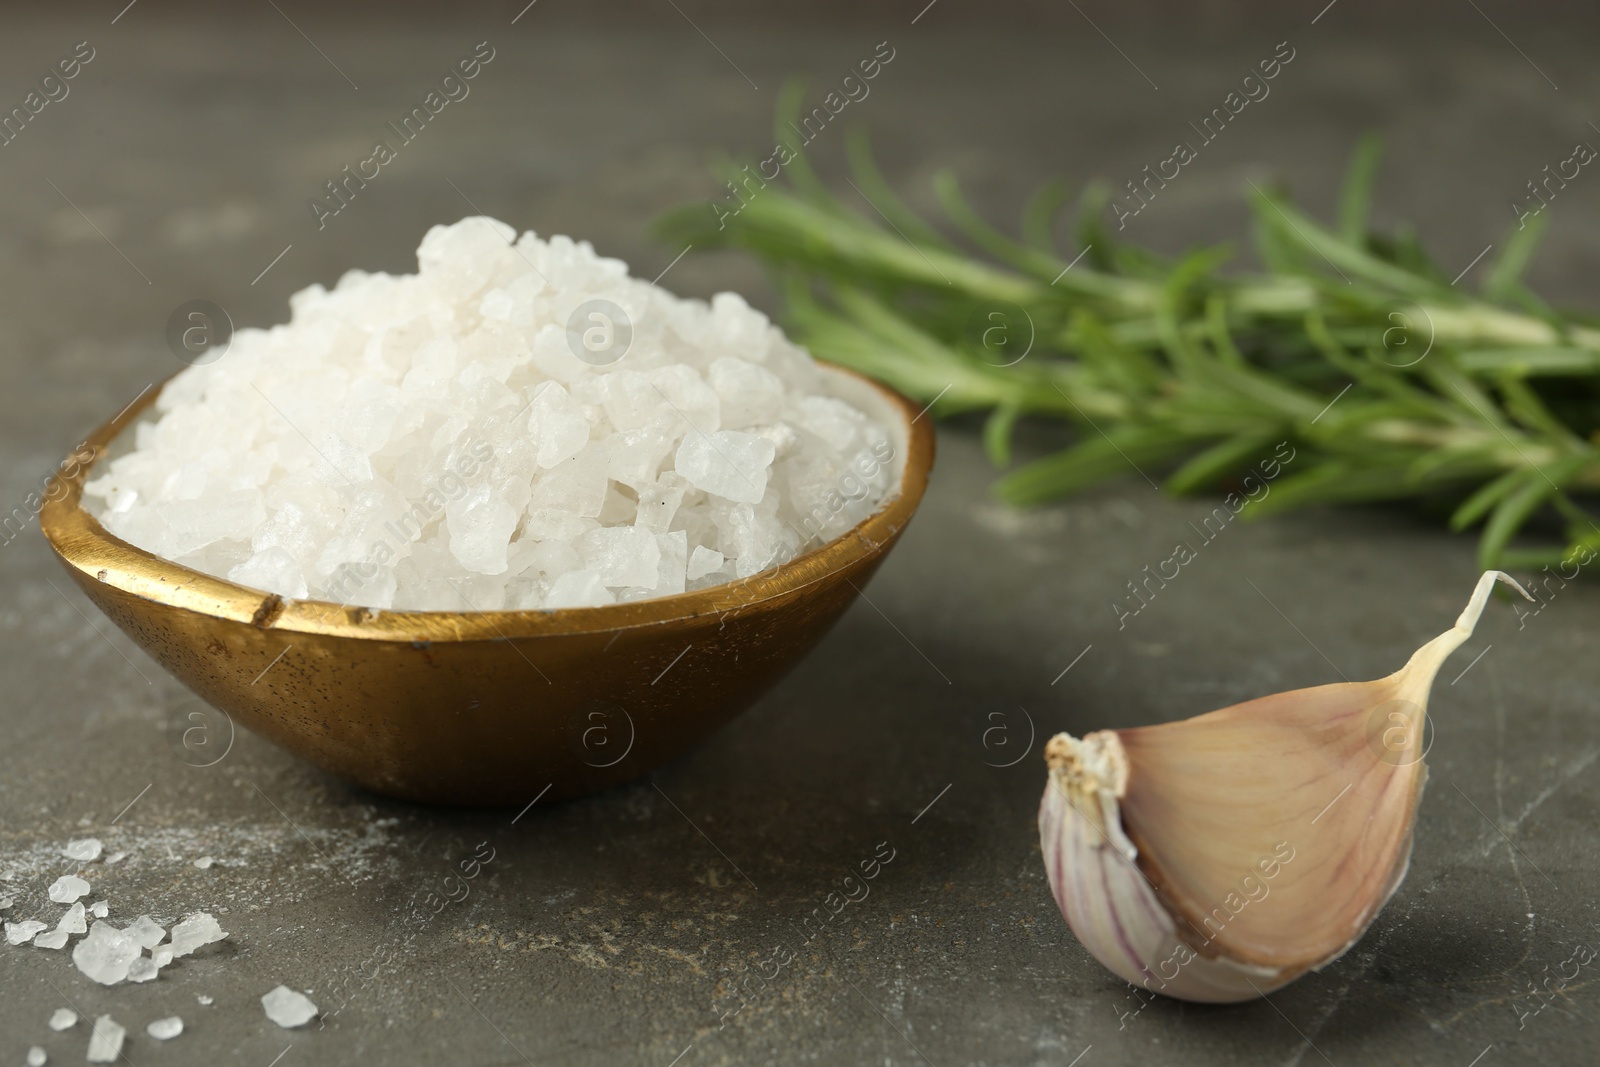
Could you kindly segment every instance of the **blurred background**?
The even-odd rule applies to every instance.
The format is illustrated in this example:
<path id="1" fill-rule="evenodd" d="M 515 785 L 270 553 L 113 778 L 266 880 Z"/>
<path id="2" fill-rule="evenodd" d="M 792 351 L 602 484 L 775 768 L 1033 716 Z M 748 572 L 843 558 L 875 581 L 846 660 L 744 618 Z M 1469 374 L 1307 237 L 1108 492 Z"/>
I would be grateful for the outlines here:
<path id="1" fill-rule="evenodd" d="M 99 990 L 50 953 L 0 948 L 0 1059 L 16 1063 L 34 1042 L 75 1063 L 86 1032 L 52 1036 L 42 1024 L 66 994 L 129 1025 L 132 1063 L 260 1063 L 411 1062 L 1028 1064 L 1406 1062 L 1587 1062 L 1595 1030 L 1592 991 L 1518 1026 L 1524 988 L 1593 931 L 1593 634 L 1600 600 L 1579 587 L 1536 642 L 1486 617 L 1483 691 L 1451 690 L 1467 724 L 1433 756 L 1484 810 L 1435 789 L 1408 887 L 1355 953 L 1264 1003 L 1217 1010 L 1139 1001 L 1077 947 L 1048 896 L 1030 820 L 1042 780 L 1036 752 L 1009 770 L 983 746 L 989 710 L 1031 708 L 1039 733 L 1176 717 L 1326 676 L 1326 665 L 1237 580 L 1246 568 L 1350 675 L 1387 673 L 1412 640 L 1447 625 L 1470 585 L 1473 545 L 1395 511 L 1310 513 L 1243 529 L 1129 638 L 1061 681 L 1060 668 L 1113 629 L 1105 606 L 1203 502 L 1172 502 L 1137 481 L 1026 515 L 996 508 L 974 425 L 945 425 L 934 493 L 872 593 L 791 681 L 709 745 L 656 779 L 510 825 L 508 813 L 432 812 L 356 792 L 243 735 L 226 764 L 203 772 L 172 756 L 189 709 L 184 692 L 65 585 L 35 528 L 0 551 L 0 880 L 21 886 L 69 836 L 140 834 L 119 890 L 130 911 L 216 906 L 234 937 L 222 953 L 146 989 Z M 894 57 L 810 148 L 825 177 L 844 174 L 845 126 L 867 127 L 886 175 L 913 206 L 933 210 L 932 175 L 951 169 L 989 219 L 1008 229 L 1042 181 L 1135 178 L 1285 42 L 1295 58 L 1124 234 L 1162 251 L 1233 240 L 1248 264 L 1247 182 L 1283 182 L 1312 214 L 1331 218 L 1343 169 L 1361 134 L 1384 138 L 1375 221 L 1413 226 L 1443 264 L 1464 268 L 1514 226 L 1530 180 L 1600 137 L 1599 13 L 1593 4 L 1368 0 L 742 3 L 675 0 L 461 4 L 115 1 L 0 8 L 0 190 L 0 495 L 19 502 L 91 428 L 179 367 L 164 338 L 169 313 L 190 299 L 214 300 L 240 328 L 284 321 L 290 294 L 353 269 L 409 271 L 426 228 L 481 212 L 543 235 L 569 233 L 686 296 L 734 288 L 775 316 L 782 308 L 750 259 L 660 244 L 648 224 L 667 207 L 726 196 L 711 167 L 722 157 L 765 158 L 781 86 L 804 78 L 809 108 L 882 46 Z M 479 896 L 396 949 L 399 962 L 323 1031 L 289 1034 L 267 1024 L 254 1001 L 275 983 L 321 987 L 392 939 L 419 865 L 493 837 L 501 859 Z M 852 929 L 731 1022 L 721 1018 L 731 980 L 885 837 L 901 854 Z M 1599 309 L 1600 176 L 1586 170 L 1563 190 L 1529 284 L 1551 301 Z M 494 58 L 333 216 L 310 205 L 360 160 L 482 43 Z M 1552 885 L 1524 869 L 1496 832 L 1532 817 L 1538 852 Z M 142 1024 L 181 1007 L 191 1032 L 158 1048 Z M 28 97 L 76 51 L 78 70 L 35 114 Z M 203 882 L 183 849 L 233 856 Z"/>

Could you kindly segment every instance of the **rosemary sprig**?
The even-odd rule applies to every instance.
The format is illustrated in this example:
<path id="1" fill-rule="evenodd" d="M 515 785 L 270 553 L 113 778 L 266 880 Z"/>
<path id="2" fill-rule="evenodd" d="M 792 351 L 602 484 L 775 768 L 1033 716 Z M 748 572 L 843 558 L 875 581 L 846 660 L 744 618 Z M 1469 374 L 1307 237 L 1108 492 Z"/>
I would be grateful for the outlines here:
<path id="1" fill-rule="evenodd" d="M 1587 317 L 1553 311 L 1519 280 L 1549 219 L 1548 210 L 1508 237 L 1472 294 L 1434 264 L 1410 235 L 1373 233 L 1366 224 L 1379 148 L 1370 138 L 1355 153 L 1333 228 L 1298 210 L 1281 191 L 1251 187 L 1255 242 L 1265 273 L 1222 273 L 1229 248 L 1201 248 L 1172 260 L 1119 240 L 1106 226 L 1106 189 L 1092 184 L 1082 194 L 1071 255 L 1054 245 L 1055 219 L 1069 197 L 1059 183 L 1047 186 L 1025 207 L 1019 240 L 993 229 L 967 204 L 954 177 L 941 174 L 935 188 L 954 233 L 947 234 L 909 210 L 880 175 L 861 137 L 851 136 L 851 184 L 867 206 L 849 208 L 821 182 L 798 151 L 784 183 L 751 181 L 752 169 L 728 169 L 743 194 L 737 215 L 686 204 L 658 220 L 657 233 L 674 244 L 747 249 L 770 267 L 786 296 L 789 330 L 819 356 L 874 375 L 944 414 L 987 410 L 985 444 L 997 465 L 1009 465 L 1011 432 L 1020 417 L 1063 417 L 1084 428 L 1078 444 L 1011 470 L 998 481 L 999 497 L 1020 506 L 1043 502 L 1138 468 L 1163 471 L 1166 488 L 1182 494 L 1210 490 L 1270 453 L 1272 443 L 1291 439 L 1297 457 L 1248 514 L 1258 516 L 1306 505 L 1412 499 L 1449 502 L 1452 529 L 1481 525 L 1482 566 L 1544 565 L 1600 550 L 1600 528 L 1575 498 L 1600 486 L 1600 326 Z M 1550 517 L 1539 536 L 1513 543 L 1537 517 Z"/>

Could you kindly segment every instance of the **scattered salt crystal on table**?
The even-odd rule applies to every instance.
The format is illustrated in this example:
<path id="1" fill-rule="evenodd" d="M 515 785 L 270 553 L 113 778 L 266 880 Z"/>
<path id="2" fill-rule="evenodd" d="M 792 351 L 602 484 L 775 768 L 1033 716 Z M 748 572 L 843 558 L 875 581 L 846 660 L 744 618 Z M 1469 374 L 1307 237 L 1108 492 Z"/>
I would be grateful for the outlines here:
<path id="1" fill-rule="evenodd" d="M 31 941 L 40 933 L 48 929 L 48 924 L 37 920 L 28 920 L 20 922 L 6 922 L 5 927 L 5 933 L 8 943 L 12 945 L 20 945 Z"/>
<path id="2" fill-rule="evenodd" d="M 45 933 L 39 934 L 33 939 L 33 943 L 36 947 L 53 950 L 58 950 L 64 947 L 69 938 L 68 932 L 58 929 Z"/>
<path id="3" fill-rule="evenodd" d="M 26 1062 L 29 1067 L 43 1067 L 47 1062 L 48 1057 L 46 1052 L 41 1046 L 31 1046 L 26 1055 Z"/>
<path id="4" fill-rule="evenodd" d="M 126 1033 L 125 1028 L 118 1024 L 108 1015 L 100 1015 L 94 1022 L 87 1052 L 87 1061 L 94 1063 L 113 1063 L 120 1057 Z"/>
<path id="5" fill-rule="evenodd" d="M 350 271 L 331 291 L 316 285 L 291 298 L 291 322 L 270 330 L 238 329 L 225 358 L 186 370 L 168 382 L 118 458 L 98 466 L 84 493 L 111 533 L 180 564 L 287 597 L 335 600 L 379 609 L 474 610 L 584 607 L 663 596 L 756 573 L 852 527 L 893 489 L 893 450 L 886 427 L 831 392 L 835 380 L 738 295 L 685 301 L 565 236 L 542 240 L 485 218 L 430 229 L 418 250 L 418 274 L 399 276 Z"/>
<path id="6" fill-rule="evenodd" d="M 74 875 L 66 875 L 58 879 L 49 886 L 48 893 L 49 899 L 57 903 L 66 904 L 71 904 L 89 892 L 90 886 L 88 882 L 81 878 Z"/>
<path id="7" fill-rule="evenodd" d="M 97 918 L 106 918 L 109 913 L 108 901 L 104 900 L 93 902 L 89 910 L 91 914 Z"/>
<path id="8" fill-rule="evenodd" d="M 150 1037 L 160 1040 L 169 1040 L 183 1033 L 183 1022 L 177 1015 L 153 1021 L 147 1025 L 146 1032 Z"/>
<path id="9" fill-rule="evenodd" d="M 102 842 L 94 838 L 87 838 L 79 840 L 71 840 L 62 850 L 62 854 L 70 858 L 83 862 L 91 862 L 100 857 L 103 849 Z"/>
<path id="10" fill-rule="evenodd" d="M 59 1032 L 70 1028 L 76 1024 L 79 1017 L 75 1011 L 65 1008 L 58 1008 L 52 1015 L 48 1024 L 53 1031 Z"/>
<path id="11" fill-rule="evenodd" d="M 170 964 L 174 957 L 173 949 L 169 946 L 160 946 L 152 950 L 152 961 L 156 968 L 161 968 Z"/>
<path id="12" fill-rule="evenodd" d="M 130 964 L 141 956 L 141 946 L 132 937 L 105 922 L 98 922 L 90 929 L 87 937 L 76 945 L 73 952 L 73 961 L 80 971 L 92 979 L 104 985 L 113 985 L 127 979 Z"/>
<path id="13" fill-rule="evenodd" d="M 280 985 L 261 997 L 261 1002 L 268 1018 L 282 1028 L 293 1028 L 303 1025 L 317 1016 L 318 1008 L 306 995 Z"/>
<path id="14" fill-rule="evenodd" d="M 213 998 L 207 995 L 201 994 L 197 996 L 197 1002 L 203 1006 L 211 1006 L 214 1002 Z"/>
<path id="15" fill-rule="evenodd" d="M 3 911 L 13 906 L 14 900 L 10 897 L 0 897 L 0 911 Z"/>
<path id="16" fill-rule="evenodd" d="M 131 962 L 128 969 L 127 980 L 134 982 L 145 982 L 153 980 L 159 975 L 160 966 L 152 958 L 141 956 Z"/>
<path id="17" fill-rule="evenodd" d="M 57 925 L 56 931 L 68 934 L 81 934 L 87 931 L 86 915 L 84 905 L 80 901 L 73 904 L 64 915 Z"/>
<path id="18" fill-rule="evenodd" d="M 129 854 L 125 851 L 119 851 L 109 855 L 104 862 L 109 865 L 119 863 Z"/>
<path id="19" fill-rule="evenodd" d="M 191 953 L 200 947 L 223 939 L 228 935 L 221 928 L 216 919 L 206 912 L 198 912 L 176 924 L 171 931 L 170 946 L 173 958 L 181 957 Z"/>
<path id="20" fill-rule="evenodd" d="M 198 858 L 193 861 L 193 866 L 199 869 L 208 869 L 215 863 L 214 858 L 208 855 Z"/>
<path id="21" fill-rule="evenodd" d="M 151 949 L 160 943 L 166 935 L 166 930 L 157 924 L 147 915 L 142 915 L 123 931 L 143 949 Z"/>

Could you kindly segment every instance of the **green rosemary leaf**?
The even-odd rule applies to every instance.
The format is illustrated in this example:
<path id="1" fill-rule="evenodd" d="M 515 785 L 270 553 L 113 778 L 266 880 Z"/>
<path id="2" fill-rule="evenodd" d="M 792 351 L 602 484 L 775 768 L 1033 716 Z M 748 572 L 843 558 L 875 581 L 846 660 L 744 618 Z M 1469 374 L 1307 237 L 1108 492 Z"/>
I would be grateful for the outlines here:
<path id="1" fill-rule="evenodd" d="M 992 463 L 998 467 L 1009 466 L 1011 459 L 1011 440 L 1017 419 L 1021 413 L 1021 406 L 1015 402 L 1008 402 L 995 408 L 985 424 L 983 438 L 986 452 Z"/>
<path id="2" fill-rule="evenodd" d="M 934 188 L 947 215 L 967 238 L 996 258 L 1047 283 L 1058 276 L 1065 265 L 1054 256 L 1044 254 L 1010 239 L 991 227 L 968 204 L 953 173 L 941 170 L 934 178 Z"/>
<path id="3" fill-rule="evenodd" d="M 1382 140 L 1375 134 L 1368 134 L 1360 141 L 1347 170 L 1339 207 L 1339 230 L 1345 241 L 1359 247 L 1366 240 L 1367 222 L 1378 165 L 1382 154 Z"/>
<path id="4" fill-rule="evenodd" d="M 1166 479 L 1165 488 L 1177 494 L 1188 494 L 1212 487 L 1220 480 L 1265 455 L 1270 455 L 1273 445 L 1283 437 L 1272 432 L 1239 435 L 1216 444 L 1192 457 Z"/>
<path id="5" fill-rule="evenodd" d="M 1540 212 L 1511 232 L 1500 251 L 1492 260 L 1484 276 L 1482 291 L 1485 297 L 1491 300 L 1504 299 L 1519 281 L 1551 222 L 1553 212 Z"/>
<path id="6" fill-rule="evenodd" d="M 1560 485 L 1583 467 L 1584 457 L 1566 457 L 1542 468 L 1527 472 L 1521 483 L 1511 492 L 1502 497 L 1489 515 L 1479 546 L 1479 563 L 1484 570 L 1495 566 L 1512 538 L 1539 506 L 1560 492 Z"/>
<path id="7" fill-rule="evenodd" d="M 1306 471 L 1280 478 L 1269 495 L 1251 506 L 1249 518 L 1259 518 L 1305 506 L 1402 499 L 1414 495 L 1416 487 L 1408 476 L 1404 465 L 1386 462 L 1368 465 L 1341 459 L 1321 463 Z"/>
<path id="8" fill-rule="evenodd" d="M 1600 351 L 1560 346 L 1528 346 L 1515 348 L 1479 348 L 1460 352 L 1457 361 L 1462 370 L 1470 374 L 1498 373 L 1508 371 L 1527 376 L 1579 376 L 1600 374 Z"/>
<path id="9" fill-rule="evenodd" d="M 1133 473 L 1167 460 L 1178 453 L 1187 444 L 1183 436 L 1158 427 L 1139 427 L 1127 425 L 1105 434 L 1090 429 L 1085 440 L 1071 448 L 1025 465 L 1001 478 L 996 487 L 997 494 L 1005 502 L 1017 505 L 1031 505 L 1050 501 L 1114 477 Z"/>
<path id="10" fill-rule="evenodd" d="M 1481 486 L 1473 493 L 1453 512 L 1448 521 L 1450 528 L 1457 531 L 1465 529 L 1475 524 L 1508 495 L 1532 477 L 1538 476 L 1524 469 L 1514 469 L 1507 472 Z"/>
<path id="11" fill-rule="evenodd" d="M 1025 243 L 1041 252 L 1061 258 L 1055 239 L 1054 226 L 1061 211 L 1071 198 L 1071 188 L 1065 181 L 1053 180 L 1045 183 L 1028 202 L 1024 210 L 1021 233 Z"/>
<path id="12" fill-rule="evenodd" d="M 852 128 L 846 132 L 847 156 L 858 190 L 894 227 L 908 238 L 928 247 L 935 247 L 954 254 L 957 250 L 947 238 L 908 207 L 883 177 L 871 153 L 869 140 L 863 128 Z"/>

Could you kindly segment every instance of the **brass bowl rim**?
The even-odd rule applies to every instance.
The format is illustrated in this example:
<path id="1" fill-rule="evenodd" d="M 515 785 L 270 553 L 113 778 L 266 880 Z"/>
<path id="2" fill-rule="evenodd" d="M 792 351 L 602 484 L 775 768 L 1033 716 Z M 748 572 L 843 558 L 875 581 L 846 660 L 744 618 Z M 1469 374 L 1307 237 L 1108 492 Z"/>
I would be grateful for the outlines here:
<path id="1" fill-rule="evenodd" d="M 96 463 L 106 456 L 112 441 L 158 399 L 162 387 L 148 388 L 118 414 L 95 429 L 72 455 L 91 450 L 92 457 L 68 474 L 65 459 L 51 477 L 38 520 L 53 551 L 84 582 L 99 582 L 145 600 L 228 621 L 250 624 L 276 632 L 369 640 L 437 643 L 621 631 L 727 614 L 795 595 L 832 575 L 871 560 L 911 518 L 925 490 L 935 451 L 933 423 L 903 394 L 854 370 L 819 360 L 818 367 L 872 390 L 903 422 L 902 433 L 892 435 L 898 446 L 904 440 L 898 488 L 880 502 L 876 510 L 850 530 L 791 560 L 745 578 L 679 594 L 624 603 L 580 608 L 465 611 L 372 610 L 354 605 L 314 600 L 293 600 L 216 577 L 157 556 L 109 533 L 82 503 L 83 484 Z"/>

